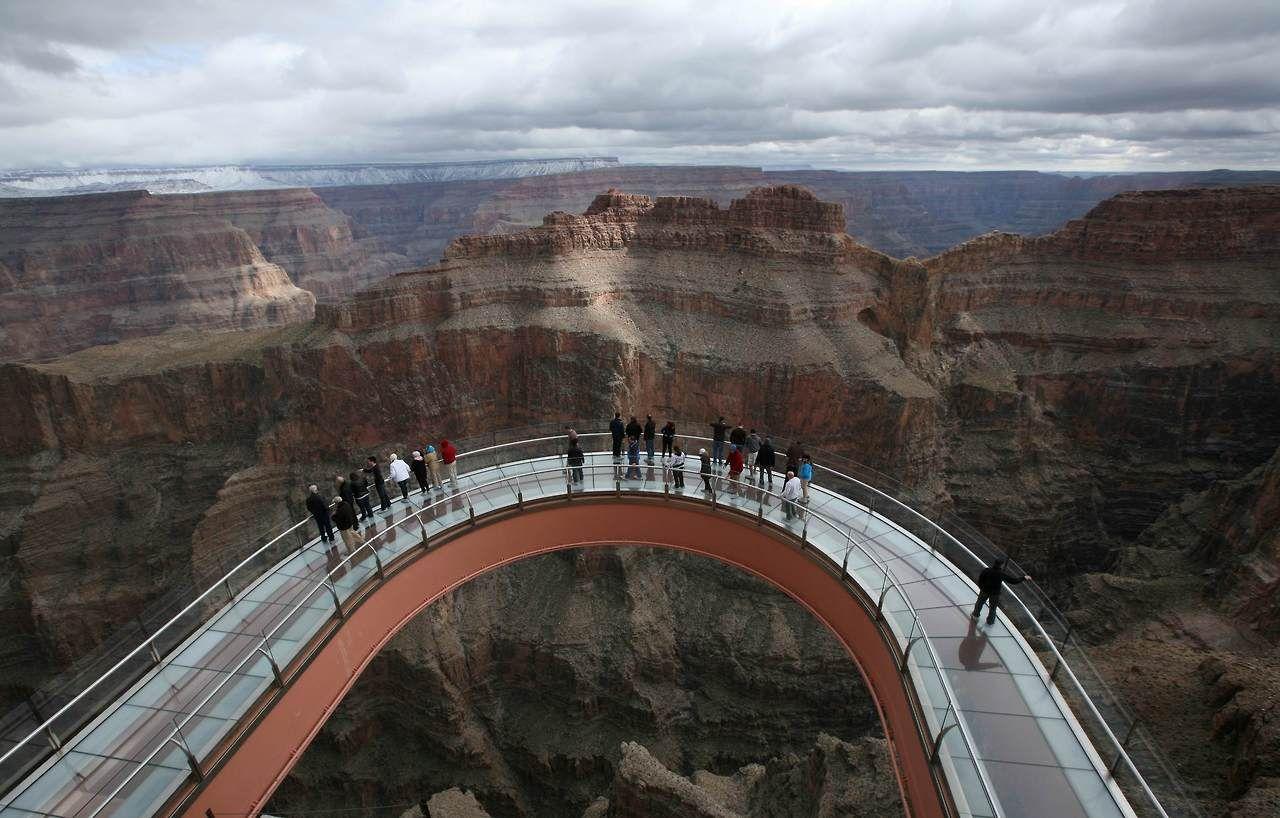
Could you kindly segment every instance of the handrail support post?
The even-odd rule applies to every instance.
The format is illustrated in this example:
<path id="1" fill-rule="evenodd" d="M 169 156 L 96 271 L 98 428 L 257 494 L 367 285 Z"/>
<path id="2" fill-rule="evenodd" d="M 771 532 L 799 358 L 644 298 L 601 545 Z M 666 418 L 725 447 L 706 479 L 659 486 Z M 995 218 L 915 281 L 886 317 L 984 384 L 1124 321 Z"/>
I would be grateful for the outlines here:
<path id="1" fill-rule="evenodd" d="M 943 728 L 935 739 L 933 745 L 930 757 L 930 764 L 936 764 L 942 747 L 944 738 L 949 731 L 958 727 L 958 721 Z"/>
<path id="2" fill-rule="evenodd" d="M 385 581 L 386 577 L 383 563 L 375 545 L 369 545 L 370 549 L 374 558 L 376 571 L 380 581 Z"/>
<path id="3" fill-rule="evenodd" d="M 882 581 L 882 585 L 877 604 L 876 617 L 876 621 L 879 622 L 883 620 L 883 606 L 889 589 L 888 576 L 887 571 Z"/>
<path id="4" fill-rule="evenodd" d="M 1113 778 L 1118 767 L 1122 759 L 1126 757 L 1126 749 L 1139 723 L 1139 719 L 1135 717 L 1130 723 L 1123 740 L 1117 748 L 1116 756 L 1108 768 L 1108 777 Z"/>
<path id="5" fill-rule="evenodd" d="M 334 603 L 336 616 L 340 619 L 345 619 L 345 613 L 342 607 L 340 598 L 333 584 L 329 579 L 325 579 L 323 583 L 328 590 Z"/>
<path id="6" fill-rule="evenodd" d="M 267 637 L 264 632 L 261 644 L 256 648 L 256 652 L 261 653 L 268 661 L 275 681 L 278 687 L 283 688 L 284 684 L 282 672 L 271 650 Z"/>
<path id="7" fill-rule="evenodd" d="M 170 736 L 169 741 L 173 742 L 182 752 L 192 773 L 198 781 L 203 781 L 205 777 L 195 756 L 185 738 L 175 716 L 172 720 L 174 727 L 174 734 Z"/>
<path id="8" fill-rule="evenodd" d="M 907 671 L 910 655 L 914 645 L 922 639 L 922 636 L 915 636 L 909 640 L 903 652 L 899 671 L 905 674 Z"/>

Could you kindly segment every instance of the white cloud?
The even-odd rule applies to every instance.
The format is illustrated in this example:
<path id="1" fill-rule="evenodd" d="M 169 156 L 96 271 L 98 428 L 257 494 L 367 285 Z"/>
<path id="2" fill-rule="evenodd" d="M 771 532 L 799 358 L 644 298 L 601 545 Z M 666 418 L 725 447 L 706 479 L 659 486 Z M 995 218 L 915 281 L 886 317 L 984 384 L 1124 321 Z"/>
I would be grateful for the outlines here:
<path id="1" fill-rule="evenodd" d="M 0 167 L 268 162 L 441 160 L 582 153 L 620 155 L 625 161 L 797 163 L 834 167 L 996 167 L 1135 169 L 1275 166 L 1280 139 L 1280 5 L 1272 0 L 1038 2 L 633 2 L 375 2 L 359 7 L 340 2 L 35 2 L 8 0 L 0 9 Z"/>

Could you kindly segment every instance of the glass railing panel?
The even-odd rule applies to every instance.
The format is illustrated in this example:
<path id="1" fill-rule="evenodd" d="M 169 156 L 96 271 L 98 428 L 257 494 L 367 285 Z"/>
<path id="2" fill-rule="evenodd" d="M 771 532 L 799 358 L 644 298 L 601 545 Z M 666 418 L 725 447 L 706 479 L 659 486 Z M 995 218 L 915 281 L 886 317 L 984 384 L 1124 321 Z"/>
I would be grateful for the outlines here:
<path id="1" fill-rule="evenodd" d="M 134 777 L 100 814 L 98 818 L 131 818 L 154 814 L 190 776 L 190 771 L 180 750 L 171 744 L 166 749 L 157 754 L 156 758 Z"/>
<path id="2" fill-rule="evenodd" d="M 327 591 L 321 591 L 312 601 L 316 606 L 310 605 L 296 609 L 274 633 L 268 636 L 273 655 L 282 668 L 288 665 L 298 654 L 302 646 L 311 640 L 317 632 L 335 616 L 332 600 Z"/>
<path id="3" fill-rule="evenodd" d="M 73 750 L 63 752 L 43 773 L 10 802 L 9 806 L 21 810 L 27 810 L 36 815 L 75 815 L 86 805 L 96 806 L 97 802 L 139 765 L 135 762 L 101 757 Z"/>
<path id="4" fill-rule="evenodd" d="M 227 719 L 204 715 L 192 715 L 180 720 L 180 729 L 193 754 L 198 758 L 205 758 L 234 728 L 236 723 L 235 719 Z"/>
<path id="5" fill-rule="evenodd" d="M 330 581 L 337 592 L 339 598 L 344 604 L 348 602 L 354 593 L 358 589 L 371 577 L 375 575 L 376 571 L 375 563 L 368 549 L 362 549 L 357 557 L 339 565 L 330 576 Z"/>
<path id="6" fill-rule="evenodd" d="M 991 800 L 999 795 L 988 793 L 983 777 L 969 751 L 961 729 L 952 729 L 943 736 L 940 755 L 945 757 L 945 766 L 948 774 L 947 778 L 953 792 L 958 794 L 956 800 L 964 805 L 971 815 L 983 818 L 995 818 L 997 812 Z M 952 719 L 957 718 L 953 712 Z"/>
<path id="7" fill-rule="evenodd" d="M 75 744 L 76 751 L 91 755 L 110 756 L 132 761 L 144 761 L 155 748 L 155 735 L 158 730 L 166 733 L 172 729 L 172 712 L 125 703 L 114 707 L 108 715 Z M 187 770 L 186 762 L 179 758 L 175 765 L 182 770 Z"/>
<path id="8" fill-rule="evenodd" d="M 199 706 L 198 715 L 224 719 L 239 719 L 262 694 L 270 687 L 274 680 L 268 659 L 260 653 L 255 653 L 255 658 L 236 668 L 228 668 L 226 675 L 220 678 L 216 692 L 210 691 Z"/>

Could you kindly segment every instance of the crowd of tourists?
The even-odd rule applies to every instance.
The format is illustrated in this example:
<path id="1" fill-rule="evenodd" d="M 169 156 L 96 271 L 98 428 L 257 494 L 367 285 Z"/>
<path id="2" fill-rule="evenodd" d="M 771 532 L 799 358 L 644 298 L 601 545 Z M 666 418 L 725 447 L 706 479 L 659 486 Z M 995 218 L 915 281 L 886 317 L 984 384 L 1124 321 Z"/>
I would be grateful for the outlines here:
<path id="1" fill-rule="evenodd" d="M 457 448 L 446 438 L 438 446 L 427 444 L 404 459 L 392 451 L 387 457 L 387 474 L 376 456 L 368 456 L 363 467 L 333 478 L 335 495 L 328 501 L 317 484 L 310 484 L 306 507 L 316 521 L 322 542 L 334 543 L 336 530 L 350 553 L 366 541 L 361 524 L 373 519 L 372 495 L 376 494 L 381 511 L 391 510 L 393 502 L 409 503 L 412 481 L 424 496 L 445 489 L 446 482 L 457 491 Z M 784 466 L 778 467 L 780 457 L 770 437 L 740 424 L 731 426 L 722 415 L 710 425 L 711 449 L 698 448 L 698 473 L 705 493 L 713 494 L 721 481 L 734 494 L 749 486 L 773 489 L 775 472 L 781 485 L 782 508 L 788 521 L 799 515 L 809 502 L 813 468 L 812 458 L 800 443 L 793 443 L 780 455 Z M 646 466 L 660 466 L 675 489 L 684 489 L 688 460 L 673 420 L 658 429 L 652 415 L 646 415 L 643 425 L 634 414 L 626 423 L 617 412 L 609 424 L 615 469 L 626 467 L 622 479 L 643 479 L 641 468 L 642 448 Z M 981 574 L 978 580 L 979 594 L 970 618 L 978 620 L 984 606 L 988 606 L 987 625 L 993 624 L 1003 585 L 1031 579 L 1031 575 L 1014 575 L 1004 572 L 1005 558 L 997 558 Z M 571 484 L 583 485 L 586 456 L 576 431 L 568 428 L 567 467 Z M 391 493 L 397 489 L 401 497 L 393 501 Z"/>
<path id="2" fill-rule="evenodd" d="M 394 501 L 408 503 L 413 482 L 423 495 L 445 489 L 446 483 L 457 489 L 457 448 L 445 438 L 438 445 L 426 444 L 405 458 L 394 452 L 387 454 L 386 471 L 376 455 L 367 456 L 364 466 L 333 478 L 333 497 L 312 483 L 305 505 L 315 520 L 323 542 L 333 543 L 339 535 L 350 551 L 365 542 L 361 524 L 373 519 L 373 496 L 383 512 L 391 508 L 396 490 L 400 496 Z M 740 424 L 731 426 L 722 416 L 710 424 L 711 449 L 698 448 L 698 473 L 705 493 L 714 493 L 720 484 L 735 494 L 752 485 L 772 490 L 778 477 L 784 513 L 789 520 L 800 513 L 800 508 L 808 503 L 814 464 L 800 443 L 793 443 L 782 453 L 777 452 L 770 437 Z M 690 464 L 673 420 L 659 429 L 652 415 L 646 415 L 643 425 L 635 415 L 625 422 L 617 412 L 609 425 L 614 463 L 625 468 L 622 480 L 642 479 L 641 456 L 647 466 L 660 465 L 675 489 L 683 489 Z M 583 484 L 586 457 L 576 431 L 569 429 L 567 461 L 571 484 Z"/>
<path id="3" fill-rule="evenodd" d="M 424 496 L 431 492 L 443 492 L 447 482 L 455 491 L 457 486 L 457 448 L 447 439 L 442 439 L 438 447 L 428 443 L 405 459 L 393 452 L 387 456 L 386 475 L 377 456 L 369 454 L 363 467 L 335 476 L 333 483 L 335 494 L 330 501 L 315 483 L 310 485 L 306 506 L 316 522 L 322 542 L 335 542 L 335 528 L 349 551 L 359 547 L 365 540 L 361 524 L 374 518 L 371 496 L 375 495 L 381 511 L 390 510 L 394 501 L 408 503 L 413 481 Z M 398 490 L 400 497 L 393 500 L 391 494 Z"/>
<path id="4" fill-rule="evenodd" d="M 809 487 L 813 477 L 813 460 L 801 444 L 793 442 L 781 455 L 785 468 L 779 468 L 780 455 L 774 448 L 771 438 L 739 423 L 732 426 L 721 416 L 710 424 L 711 451 L 701 446 L 698 451 L 698 472 L 705 493 L 714 493 L 721 480 L 730 492 L 738 493 L 748 486 L 773 489 L 775 473 L 779 479 L 784 513 L 788 519 L 798 515 L 801 507 L 809 502 Z M 642 479 L 641 463 L 642 449 L 646 466 L 660 465 L 670 478 L 671 484 L 678 489 L 684 489 L 687 458 L 674 421 L 669 420 L 659 429 L 652 415 L 646 415 L 643 425 L 635 414 L 625 423 L 620 412 L 615 414 L 609 425 L 614 463 L 626 465 L 622 480 Z M 576 431 L 569 429 L 567 458 L 572 483 L 582 484 L 585 459 Z M 660 455 L 656 454 L 659 437 L 661 442 Z"/>

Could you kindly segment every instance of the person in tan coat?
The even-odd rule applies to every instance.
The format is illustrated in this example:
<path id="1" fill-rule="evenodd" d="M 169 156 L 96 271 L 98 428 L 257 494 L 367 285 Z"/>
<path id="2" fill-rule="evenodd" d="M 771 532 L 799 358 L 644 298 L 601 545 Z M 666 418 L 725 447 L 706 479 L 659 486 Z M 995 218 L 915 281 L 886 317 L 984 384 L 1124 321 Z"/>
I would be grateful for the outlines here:
<path id="1" fill-rule="evenodd" d="M 434 445 L 428 445 L 422 457 L 430 470 L 434 489 L 442 489 L 441 470 L 441 464 L 438 452 Z"/>

